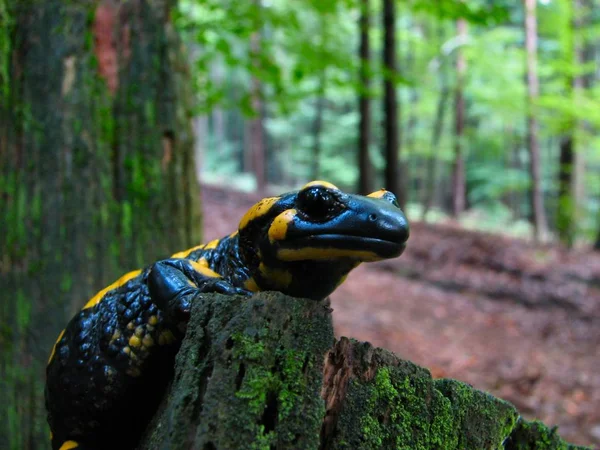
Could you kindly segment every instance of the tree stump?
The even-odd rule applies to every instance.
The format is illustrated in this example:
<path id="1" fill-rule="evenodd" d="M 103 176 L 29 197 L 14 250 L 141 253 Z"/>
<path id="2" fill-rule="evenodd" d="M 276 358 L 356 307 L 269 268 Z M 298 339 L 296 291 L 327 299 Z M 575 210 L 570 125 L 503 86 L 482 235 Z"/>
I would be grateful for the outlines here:
<path id="1" fill-rule="evenodd" d="M 456 380 L 432 378 L 430 372 L 383 349 L 347 338 L 335 339 L 328 300 L 319 302 L 289 297 L 275 292 L 264 292 L 249 298 L 208 294 L 198 298 L 193 307 L 187 333 L 176 359 L 174 379 L 139 448 L 151 450 L 226 449 L 440 449 L 475 450 L 503 448 L 513 450 L 540 449 L 575 449 L 540 422 L 524 422 L 511 404 Z"/>

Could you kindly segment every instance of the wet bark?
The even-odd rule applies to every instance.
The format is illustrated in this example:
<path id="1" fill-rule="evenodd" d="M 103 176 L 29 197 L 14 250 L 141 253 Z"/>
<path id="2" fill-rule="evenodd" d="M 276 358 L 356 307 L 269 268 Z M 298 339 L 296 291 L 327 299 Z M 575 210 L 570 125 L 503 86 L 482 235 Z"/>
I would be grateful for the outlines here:
<path id="1" fill-rule="evenodd" d="M 110 1 L 88 2 L 36 1 L 9 3 L 10 29 L 1 28 L 9 36 L 7 81 L 11 88 L 3 91 L 0 107 L 0 221 L 0 273 L 3 287 L 0 291 L 0 377 L 2 384 L 0 395 L 0 448 L 48 448 L 48 436 L 42 397 L 44 365 L 58 333 L 75 310 L 79 309 L 94 293 L 124 273 L 200 241 L 198 190 L 194 161 L 186 59 L 168 16 L 174 2 L 133 0 L 123 3 Z"/>

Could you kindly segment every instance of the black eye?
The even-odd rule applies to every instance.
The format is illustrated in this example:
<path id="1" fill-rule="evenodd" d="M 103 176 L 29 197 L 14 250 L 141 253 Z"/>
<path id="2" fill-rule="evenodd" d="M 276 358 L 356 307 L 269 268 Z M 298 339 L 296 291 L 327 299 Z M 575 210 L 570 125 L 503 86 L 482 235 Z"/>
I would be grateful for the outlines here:
<path id="1" fill-rule="evenodd" d="M 297 204 L 299 209 L 313 219 L 324 219 L 335 213 L 337 201 L 330 191 L 325 188 L 318 186 L 303 189 L 298 195 Z"/>

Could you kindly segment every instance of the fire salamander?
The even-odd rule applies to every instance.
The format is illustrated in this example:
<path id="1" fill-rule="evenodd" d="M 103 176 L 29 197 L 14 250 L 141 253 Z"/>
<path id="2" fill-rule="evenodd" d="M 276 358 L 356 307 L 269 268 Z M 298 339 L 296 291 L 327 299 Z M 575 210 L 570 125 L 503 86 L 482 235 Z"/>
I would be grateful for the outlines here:
<path id="1" fill-rule="evenodd" d="M 184 335 L 192 303 L 200 294 L 209 292 L 248 296 L 257 291 L 274 290 L 296 297 L 323 299 L 339 286 L 351 270 L 361 263 L 396 257 L 403 252 L 409 233 L 407 221 L 392 193 L 382 189 L 365 197 L 346 193 L 329 183 L 315 180 L 298 191 L 264 199 L 252 206 L 242 218 L 237 231 L 224 238 L 180 252 L 140 270 L 130 272 L 96 294 L 71 320 L 58 338 L 49 357 L 45 395 L 53 450 L 86 449 L 134 449 L 156 408 L 173 370 L 174 356 Z"/>

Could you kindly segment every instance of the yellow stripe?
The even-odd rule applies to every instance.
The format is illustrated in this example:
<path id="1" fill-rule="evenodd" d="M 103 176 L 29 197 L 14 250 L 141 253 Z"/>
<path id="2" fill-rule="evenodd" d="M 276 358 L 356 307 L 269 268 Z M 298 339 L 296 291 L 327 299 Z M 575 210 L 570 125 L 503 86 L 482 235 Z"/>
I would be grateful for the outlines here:
<path id="1" fill-rule="evenodd" d="M 200 245 L 196 246 L 187 250 L 182 251 L 175 253 L 170 257 L 172 258 L 185 258 L 191 254 L 193 252 L 200 249 L 204 248 L 204 243 Z"/>
<path id="2" fill-rule="evenodd" d="M 65 332 L 64 328 L 60 333 L 52 349 L 50 356 L 48 360 L 48 364 L 51 362 L 55 354 L 56 348 L 56 346 L 63 336 Z"/>
<path id="3" fill-rule="evenodd" d="M 277 268 L 271 268 L 267 266 L 261 262 L 259 266 L 259 270 L 262 276 L 267 280 L 274 286 L 278 288 L 286 288 L 291 284 L 292 280 L 292 274 L 288 271 L 283 269 Z"/>
<path id="4" fill-rule="evenodd" d="M 221 278 L 221 275 L 202 264 L 194 261 L 189 261 L 190 263 L 197 272 L 208 277 L 215 278 Z"/>
<path id="5" fill-rule="evenodd" d="M 315 180 L 308 183 L 303 186 L 302 189 L 303 189 L 314 186 L 320 186 L 328 188 L 335 190 L 340 190 L 338 187 L 331 183 L 326 181 L 319 180 Z"/>
<path id="6" fill-rule="evenodd" d="M 79 447 L 79 444 L 75 441 L 69 440 L 62 444 L 59 450 L 70 450 Z"/>
<path id="7" fill-rule="evenodd" d="M 220 239 L 216 239 L 211 241 L 203 248 L 206 250 L 213 249 L 217 247 L 220 241 Z"/>
<path id="8" fill-rule="evenodd" d="M 87 302 L 83 309 L 87 309 L 92 307 L 96 305 L 108 292 L 117 288 L 123 285 L 130 280 L 141 274 L 142 270 L 138 270 L 129 272 L 107 287 L 98 292 L 94 297 Z"/>
<path id="9" fill-rule="evenodd" d="M 268 213 L 273 206 L 281 197 L 270 197 L 263 199 L 251 207 L 242 218 L 239 224 L 239 230 L 243 229 L 247 226 L 249 222 Z"/>
<path id="10" fill-rule="evenodd" d="M 304 247 L 306 248 L 294 249 L 282 249 L 278 250 L 277 255 L 279 260 L 288 261 L 313 260 L 328 260 L 340 258 L 349 258 L 359 260 L 365 262 L 377 261 L 383 259 L 374 252 L 363 250 L 355 250 L 328 248 Z"/>

